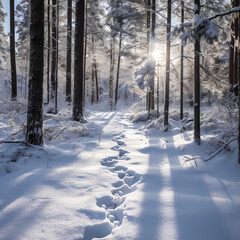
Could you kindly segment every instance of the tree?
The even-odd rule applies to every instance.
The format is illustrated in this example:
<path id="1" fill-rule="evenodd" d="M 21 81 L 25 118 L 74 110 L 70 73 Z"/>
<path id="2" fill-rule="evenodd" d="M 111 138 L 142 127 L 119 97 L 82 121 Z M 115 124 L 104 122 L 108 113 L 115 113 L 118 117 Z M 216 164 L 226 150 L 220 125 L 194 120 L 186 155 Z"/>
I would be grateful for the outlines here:
<path id="1" fill-rule="evenodd" d="M 15 11 L 16 19 L 15 23 L 16 25 L 16 32 L 18 36 L 17 43 L 16 41 L 17 55 L 18 62 L 17 67 L 18 67 L 17 71 L 23 75 L 25 79 L 24 83 L 25 87 L 24 94 L 25 98 L 27 95 L 27 87 L 28 83 L 29 67 L 29 38 L 30 18 L 30 9 L 29 0 L 22 0 L 17 4 L 16 9 L 16 13 Z M 22 91 L 22 82 L 21 84 L 21 93 Z"/>
<path id="2" fill-rule="evenodd" d="M 181 71 L 180 76 L 181 74 L 180 87 L 180 120 L 184 119 L 183 118 L 183 89 L 184 71 L 183 73 L 184 69 L 183 70 L 184 66 L 184 47 L 183 45 L 184 43 L 182 39 L 181 44 Z M 184 2 L 185 1 L 181 0 L 181 23 L 184 24 Z"/>
<path id="3" fill-rule="evenodd" d="M 1 64 L 0 70 L 6 68 L 7 58 L 8 57 L 5 52 L 6 52 L 6 48 L 8 44 L 8 38 L 4 31 L 4 24 L 6 15 L 7 14 L 3 12 L 3 9 L 2 0 L 0 0 L 0 66 Z"/>
<path id="4" fill-rule="evenodd" d="M 31 0 L 31 14 L 30 37 L 30 61 L 29 84 L 28 104 L 27 121 L 27 125 L 26 140 L 29 144 L 38 145 L 43 144 L 43 73 L 44 49 L 44 0 Z"/>
<path id="5" fill-rule="evenodd" d="M 196 143 L 200 145 L 200 36 L 196 33 L 195 32 L 196 39 L 195 37 L 194 52 L 194 139 Z M 194 6 L 195 13 L 194 11 L 195 17 L 195 26 L 197 23 L 197 21 L 199 17 L 200 11 L 200 0 L 194 0 L 195 8 Z M 197 29 L 194 30 L 197 31 Z"/>
<path id="6" fill-rule="evenodd" d="M 53 103 L 54 100 L 54 109 L 53 111 L 56 115 L 57 111 L 57 100 L 58 80 L 58 0 L 52 0 L 52 50 L 51 48 L 52 52 L 51 57 L 52 57 L 51 68 L 51 82 L 50 99 Z"/>
<path id="7" fill-rule="evenodd" d="M 167 132 L 168 128 L 168 124 L 169 106 L 169 90 L 170 72 L 170 48 L 171 44 L 170 40 L 171 22 L 171 13 L 172 1 L 170 0 L 168 0 L 167 11 L 167 35 L 166 54 L 166 74 L 165 91 L 165 95 L 164 114 L 164 125 Z"/>
<path id="8" fill-rule="evenodd" d="M 11 95 L 12 100 L 16 100 L 17 96 L 17 80 L 16 65 L 15 48 L 15 13 L 14 8 L 15 10 L 14 1 L 15 0 L 10 0 L 10 48 L 11 66 L 11 71 L 12 89 L 12 97 Z"/>
<path id="9" fill-rule="evenodd" d="M 76 2 L 76 6 L 75 13 L 76 11 L 75 20 L 75 41 L 74 60 L 75 58 L 74 65 L 74 88 L 73 109 L 73 120 L 78 121 L 84 120 L 83 119 L 83 97 L 84 75 L 84 49 L 85 17 L 85 0 L 77 0 Z"/>
<path id="10" fill-rule="evenodd" d="M 68 0 L 67 15 L 67 55 L 66 74 L 66 100 L 69 104 L 71 101 L 71 80 L 72 70 L 71 72 L 72 64 L 72 26 L 72 0 Z"/>

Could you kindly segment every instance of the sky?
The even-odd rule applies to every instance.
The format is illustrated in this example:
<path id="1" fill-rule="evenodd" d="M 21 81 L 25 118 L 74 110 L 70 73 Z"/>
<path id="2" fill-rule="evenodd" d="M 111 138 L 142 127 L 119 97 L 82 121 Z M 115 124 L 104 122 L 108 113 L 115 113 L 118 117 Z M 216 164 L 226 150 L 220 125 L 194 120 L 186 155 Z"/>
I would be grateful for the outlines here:
<path id="1" fill-rule="evenodd" d="M 5 11 L 7 14 L 6 18 L 5 19 L 5 26 L 4 26 L 6 34 L 7 33 L 9 33 L 10 29 L 9 13 L 9 2 L 11 1 L 7 0 L 3 0 L 4 13 Z M 20 0 L 15 0 L 15 5 L 19 3 Z"/>

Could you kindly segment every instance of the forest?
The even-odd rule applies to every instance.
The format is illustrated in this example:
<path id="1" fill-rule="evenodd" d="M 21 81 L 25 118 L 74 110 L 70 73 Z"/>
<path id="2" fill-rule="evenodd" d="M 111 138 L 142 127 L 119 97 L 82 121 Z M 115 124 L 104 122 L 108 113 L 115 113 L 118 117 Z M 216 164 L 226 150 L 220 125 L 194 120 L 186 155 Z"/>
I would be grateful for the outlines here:
<path id="1" fill-rule="evenodd" d="M 20 240 L 25 239 L 61 239 L 88 240 L 95 239 L 122 240 L 240 240 L 240 235 L 240 70 L 240 0 L 36 0 L 0 0 L 0 183 L 0 239 Z"/>

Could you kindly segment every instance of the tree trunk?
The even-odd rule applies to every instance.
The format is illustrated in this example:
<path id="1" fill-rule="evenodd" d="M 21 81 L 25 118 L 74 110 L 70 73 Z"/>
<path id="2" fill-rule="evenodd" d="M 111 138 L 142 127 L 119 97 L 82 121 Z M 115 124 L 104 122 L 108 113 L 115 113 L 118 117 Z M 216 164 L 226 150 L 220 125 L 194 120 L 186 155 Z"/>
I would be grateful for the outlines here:
<path id="1" fill-rule="evenodd" d="M 118 60 L 117 71 L 116 80 L 115 95 L 115 109 L 117 106 L 118 96 L 119 80 L 120 72 L 121 56 L 122 40 L 122 32 L 120 32 L 119 41 L 119 49 Z M 120 25 L 122 29 L 122 22 Z"/>
<path id="2" fill-rule="evenodd" d="M 26 141 L 30 144 L 37 145 L 41 145 L 43 142 L 43 73 L 44 63 L 43 65 L 44 57 L 44 0 L 31 0 L 31 11 L 30 40 L 30 62 L 29 85 L 28 110 L 27 117 L 27 124 Z"/>
<path id="3" fill-rule="evenodd" d="M 47 58 L 47 103 L 49 103 L 50 99 L 50 57 L 51 49 L 50 51 L 51 45 L 51 31 L 50 14 L 50 0 L 48 0 L 47 13 L 47 20 L 48 36 L 48 41 Z"/>
<path id="4" fill-rule="evenodd" d="M 50 100 L 53 102 L 55 100 L 56 96 L 56 92 L 57 88 L 56 84 L 57 80 L 57 41 L 57 0 L 52 0 L 52 49 L 51 72 L 51 83 Z"/>
<path id="5" fill-rule="evenodd" d="M 87 51 L 88 35 L 88 18 L 87 11 L 88 13 L 87 8 L 87 4 L 86 2 L 85 13 L 85 32 L 84 49 L 84 69 L 83 86 L 83 108 L 85 105 L 85 100 L 87 96 L 88 98 L 88 91 L 86 95 L 86 65 L 87 61 L 86 59 L 87 55 Z M 87 87 L 88 89 L 88 86 Z"/>
<path id="6" fill-rule="evenodd" d="M 234 22 L 234 34 L 235 38 L 234 51 L 234 92 L 237 97 L 238 95 L 238 91 L 239 73 L 239 18 L 237 17 L 235 17 Z M 239 5 L 239 0 L 235 0 L 235 4 L 234 7 L 238 7 Z"/>
<path id="7" fill-rule="evenodd" d="M 150 43 L 150 34 L 151 18 L 151 0 L 147 0 L 147 7 L 146 5 L 147 9 L 147 55 L 149 55 Z"/>
<path id="8" fill-rule="evenodd" d="M 80 0 L 76 1 L 76 6 L 75 13 L 76 11 L 75 24 L 75 43 L 74 60 L 75 58 L 74 65 L 74 87 L 73 116 L 73 120 L 78 121 L 83 120 L 83 97 L 84 75 L 84 39 L 85 17 L 85 0 Z"/>
<path id="9" fill-rule="evenodd" d="M 194 49 L 194 139 L 197 144 L 200 145 L 200 40 L 198 36 L 196 36 L 195 44 Z M 200 14 L 200 0 L 194 0 L 195 8 L 195 15 Z"/>
<path id="10" fill-rule="evenodd" d="M 72 0 L 68 0 L 67 15 L 67 55 L 66 74 L 66 102 L 70 103 L 71 101 L 71 80 L 72 70 L 71 72 L 72 66 Z"/>
<path id="11" fill-rule="evenodd" d="M 156 17 L 156 0 L 152 0 L 152 21 L 151 38 L 151 48 L 153 52 L 155 49 L 155 33 Z M 152 110 L 154 110 L 154 83 L 155 73 L 152 78 L 150 89 L 150 95 L 151 93 L 150 100 L 151 101 L 150 108 Z"/>
<path id="12" fill-rule="evenodd" d="M 93 68 L 95 81 L 94 81 L 96 86 L 95 86 L 96 102 L 97 104 L 99 100 L 99 91 L 98 76 L 97 62 L 96 55 L 95 41 L 93 35 L 92 37 L 93 53 Z"/>
<path id="13" fill-rule="evenodd" d="M 166 54 L 166 74 L 165 91 L 165 95 L 164 114 L 164 123 L 165 129 L 167 132 L 168 128 L 168 124 L 169 106 L 169 91 L 170 73 L 170 49 L 171 45 L 170 38 L 171 24 L 171 4 L 172 4 L 171 0 L 168 0 L 168 4 L 167 23 L 167 35 Z"/>
<path id="14" fill-rule="evenodd" d="M 183 86 L 184 74 L 183 70 L 184 72 L 184 48 L 183 44 L 184 44 L 182 40 L 181 45 L 181 71 L 180 76 L 181 74 L 180 87 L 180 120 L 184 119 L 183 118 Z M 181 3 L 181 22 L 183 25 L 184 21 L 184 1 L 182 0 Z"/>
<path id="15" fill-rule="evenodd" d="M 115 47 L 115 43 L 113 35 L 111 38 L 110 49 L 110 69 L 109 86 L 109 92 L 110 106 L 112 112 L 113 109 L 113 89 L 114 73 L 114 61 L 115 49 L 114 51 Z"/>
<path id="16" fill-rule="evenodd" d="M 15 16 L 14 18 L 15 13 L 14 8 L 15 10 L 14 4 L 14 0 L 10 0 L 10 49 L 11 67 L 11 75 L 12 91 L 11 96 L 12 100 L 16 100 L 17 96 L 17 80 L 16 65 L 15 48 Z"/>
<path id="17" fill-rule="evenodd" d="M 234 90 L 234 48 L 235 50 L 234 43 L 234 37 L 233 32 L 234 28 L 234 24 L 232 21 L 231 26 L 231 39 L 230 43 L 229 60 L 229 75 L 230 91 L 233 92 Z"/>

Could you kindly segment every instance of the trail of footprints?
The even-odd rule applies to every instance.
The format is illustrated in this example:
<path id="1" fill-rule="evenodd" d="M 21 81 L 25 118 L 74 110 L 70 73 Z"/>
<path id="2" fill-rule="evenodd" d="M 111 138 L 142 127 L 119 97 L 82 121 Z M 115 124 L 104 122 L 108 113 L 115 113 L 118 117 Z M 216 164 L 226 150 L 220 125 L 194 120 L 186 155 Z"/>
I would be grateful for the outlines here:
<path id="1" fill-rule="evenodd" d="M 105 209 L 107 217 L 109 221 L 104 223 L 86 227 L 84 233 L 83 240 L 90 240 L 94 238 L 102 238 L 108 236 L 112 231 L 114 227 L 121 226 L 124 215 L 123 210 L 120 206 L 126 201 L 126 195 L 136 190 L 137 186 L 141 179 L 141 175 L 132 170 L 130 170 L 126 167 L 117 164 L 122 161 L 127 161 L 131 159 L 125 154 L 129 153 L 129 152 L 121 148 L 127 145 L 125 143 L 123 140 L 125 137 L 124 133 L 119 136 L 118 134 L 112 141 L 117 142 L 117 146 L 110 148 L 118 153 L 116 156 L 111 156 L 106 158 L 101 161 L 101 164 L 107 168 L 110 172 L 116 173 L 118 180 L 112 184 L 113 188 L 111 192 L 113 194 L 110 196 L 105 196 L 97 199 L 96 205 L 101 208 Z"/>

